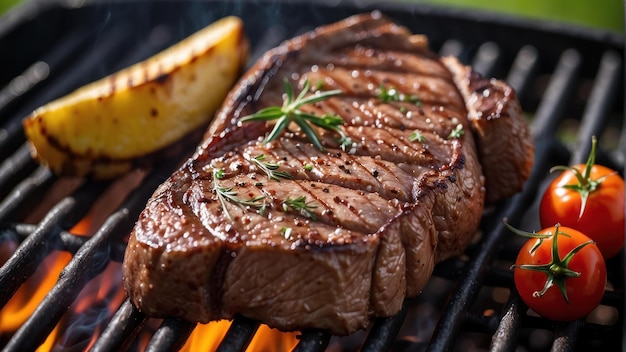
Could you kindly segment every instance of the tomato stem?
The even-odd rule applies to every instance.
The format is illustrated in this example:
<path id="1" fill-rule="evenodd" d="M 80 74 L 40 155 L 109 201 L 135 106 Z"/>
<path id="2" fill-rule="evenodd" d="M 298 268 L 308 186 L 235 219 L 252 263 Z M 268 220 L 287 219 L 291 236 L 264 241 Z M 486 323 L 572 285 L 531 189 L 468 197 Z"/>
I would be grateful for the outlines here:
<path id="1" fill-rule="evenodd" d="M 588 198 L 590 194 L 598 189 L 603 181 L 610 175 L 606 175 L 597 179 L 591 179 L 591 173 L 592 169 L 595 164 L 597 149 L 597 139 L 595 135 L 592 138 L 592 143 L 590 152 L 586 162 L 585 167 L 582 174 L 577 168 L 570 166 L 563 166 L 561 165 L 552 167 L 549 172 L 553 172 L 559 170 L 572 172 L 577 180 L 577 184 L 573 185 L 563 185 L 562 187 L 579 193 L 581 198 L 581 206 L 578 219 L 580 219 L 585 211 Z"/>
<path id="2" fill-rule="evenodd" d="M 535 232 L 527 232 L 516 228 L 510 225 L 507 218 L 504 218 L 503 221 L 504 225 L 511 231 L 517 235 L 524 237 L 531 238 L 536 238 L 540 239 L 553 237 L 552 236 L 552 234 L 543 234 Z"/>
<path id="3" fill-rule="evenodd" d="M 567 294 L 566 283 L 567 279 L 571 278 L 580 277 L 580 273 L 573 270 L 569 269 L 569 264 L 572 258 L 584 247 L 594 242 L 591 240 L 580 244 L 571 250 L 561 259 L 558 250 L 558 239 L 559 235 L 565 236 L 569 236 L 568 234 L 560 231 L 560 224 L 555 224 L 555 233 L 537 234 L 542 236 L 527 236 L 529 233 L 519 230 L 513 228 L 505 222 L 506 227 L 514 230 L 513 232 L 517 234 L 521 234 L 526 237 L 533 237 L 538 239 L 538 244 L 533 247 L 532 251 L 536 250 L 541 242 L 547 237 L 552 236 L 551 259 L 549 263 L 545 264 L 524 264 L 513 267 L 525 270 L 531 270 L 545 273 L 547 277 L 543 288 L 539 291 L 533 292 L 533 296 L 538 298 L 544 295 L 552 286 L 556 285 L 561 293 L 565 301 L 569 304 L 570 302 Z"/>

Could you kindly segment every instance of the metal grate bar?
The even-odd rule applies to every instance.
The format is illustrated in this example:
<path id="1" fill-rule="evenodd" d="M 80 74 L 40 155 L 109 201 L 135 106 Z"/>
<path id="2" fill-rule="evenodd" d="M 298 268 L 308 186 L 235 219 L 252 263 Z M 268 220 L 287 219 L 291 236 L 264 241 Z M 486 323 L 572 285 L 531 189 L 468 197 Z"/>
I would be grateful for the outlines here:
<path id="1" fill-rule="evenodd" d="M 324 351 L 328 345 L 330 341 L 331 336 L 328 332 L 324 331 L 312 330 L 306 330 L 308 331 L 303 331 L 301 336 L 299 337 L 300 341 L 293 351 L 296 352 L 305 352 Z"/>
<path id="2" fill-rule="evenodd" d="M 218 347 L 217 351 L 222 352 L 227 352 L 244 351 L 252 339 L 260 324 L 259 322 L 242 316 L 237 316 L 233 321 L 226 335 Z"/>
<path id="3" fill-rule="evenodd" d="M 518 338 L 523 322 L 522 316 L 525 310 L 525 308 L 517 292 L 513 291 L 511 294 L 511 298 L 508 300 L 503 312 L 500 323 L 492 337 L 490 349 L 493 352 L 512 352 L 517 350 L 518 344 Z"/>
<path id="4" fill-rule="evenodd" d="M 160 326 L 155 332 L 145 349 L 146 352 L 177 351 L 184 346 L 187 339 L 197 324 L 177 319 L 165 319 Z"/>
<path id="5" fill-rule="evenodd" d="M 536 112 L 532 126 L 533 134 L 536 140 L 544 140 L 552 137 L 562 119 L 566 107 L 570 99 L 581 64 L 581 58 L 579 53 L 573 49 L 569 49 L 561 54 L 560 59 L 553 74 L 549 85 Z"/>
<path id="6" fill-rule="evenodd" d="M 438 53 L 441 56 L 451 56 L 458 57 L 461 61 L 463 54 L 464 50 L 464 46 L 462 42 L 458 40 L 451 39 L 445 41 L 441 47 Z"/>
<path id="7" fill-rule="evenodd" d="M 538 70 L 539 56 L 536 48 L 527 44 L 519 50 L 512 65 L 506 80 L 516 92 L 519 99 L 523 101 L 531 84 L 533 78 L 535 77 Z"/>
<path id="8" fill-rule="evenodd" d="M 125 351 L 130 345 L 147 320 L 146 316 L 133 306 L 127 298 L 114 315 L 110 322 L 92 347 L 91 352 Z"/>
<path id="9" fill-rule="evenodd" d="M 32 89 L 38 84 L 47 78 L 49 73 L 49 68 L 47 63 L 43 61 L 37 61 L 30 66 L 21 74 L 11 80 L 0 92 L 0 113 L 4 113 L 4 111 L 10 104 L 15 102 L 21 96 Z"/>
<path id="10" fill-rule="evenodd" d="M 490 42 L 486 42 L 481 45 L 478 50 L 471 65 L 474 70 L 479 73 L 485 77 L 493 77 L 495 73 L 498 64 L 501 59 L 500 49 L 496 43 Z"/>
<path id="11" fill-rule="evenodd" d="M 52 182 L 55 179 L 50 170 L 44 167 L 39 167 L 32 175 L 32 176 L 22 181 L 6 196 L 0 204 L 0 223 L 4 223 L 15 214 L 18 209 L 24 208 L 26 203 L 36 194 L 46 189 Z"/>
<path id="12" fill-rule="evenodd" d="M 555 338 L 552 347 L 551 351 L 555 352 L 559 352 L 574 351 L 579 333 L 584 323 L 581 319 L 573 322 L 567 323 L 562 323 L 558 324 L 555 330 Z"/>
<path id="13" fill-rule="evenodd" d="M 56 243 L 55 249 L 59 250 L 63 250 L 68 252 L 74 254 L 92 238 L 90 237 L 82 236 L 78 236 L 67 231 L 61 231 L 59 234 L 60 241 Z M 30 224 L 9 224 L 5 230 L 6 237 L 17 239 L 18 243 L 30 236 L 35 230 L 37 226 Z M 120 242 L 111 242 L 109 243 L 110 255 L 111 260 L 118 262 L 122 262 L 125 249 L 125 244 Z"/>
<path id="14" fill-rule="evenodd" d="M 31 157 L 30 150 L 27 144 L 24 144 L 11 155 L 4 160 L 0 166 L 0 198 L 6 196 L 12 186 L 20 180 L 26 177 L 28 173 L 33 171 L 36 169 L 37 165 Z"/>
<path id="15" fill-rule="evenodd" d="M 599 136 L 605 128 L 608 119 L 607 117 L 614 105 L 614 103 L 618 98 L 619 86 L 621 83 L 622 65 L 621 58 L 615 51 L 606 51 L 602 57 L 592 90 L 583 114 L 581 127 L 579 127 L 577 140 L 579 145 L 575 150 L 570 161 L 572 163 L 585 163 L 591 147 L 591 137 L 594 135 Z"/>
<path id="16" fill-rule="evenodd" d="M 496 244 L 500 237 L 508 230 L 499 222 L 495 229 L 487 235 L 483 240 L 479 250 L 474 258 L 468 262 L 466 270 L 455 287 L 434 333 L 428 349 L 431 351 L 448 351 L 454 342 L 454 336 L 458 334 L 463 320 L 463 316 L 475 298 L 480 288 L 480 284 L 483 280 L 486 271 L 486 267 L 489 262 Z M 502 216 L 515 219 L 525 208 L 526 203 L 521 199 L 521 195 L 517 195 L 512 202 L 510 202 Z M 531 186 L 528 188 L 535 188 Z"/>
<path id="17" fill-rule="evenodd" d="M 361 349 L 363 351 L 372 351 L 370 352 L 389 350 L 395 341 L 400 328 L 404 321 L 407 313 L 407 300 L 405 300 L 402 307 L 401 311 L 392 317 L 376 319 Z"/>
<path id="18" fill-rule="evenodd" d="M 76 53 L 83 49 L 91 34 L 89 30 L 75 31 L 68 36 L 30 66 L 26 71 L 14 78 L 8 86 L 0 92 L 0 113 L 6 116 L 10 114 L 14 115 L 12 120 L 3 120 L 9 123 L 0 130 L 6 133 L 0 133 L 0 153 L 7 153 L 17 147 L 23 139 L 21 119 L 31 112 L 24 110 L 19 114 L 15 114 L 14 104 L 28 97 L 32 102 L 24 103 L 24 106 L 38 106 L 48 101 L 52 96 L 42 96 L 38 99 L 33 99 L 36 90 L 48 80 L 52 79 L 54 74 L 67 71 L 63 66 L 70 60 L 75 58 Z M 54 91 L 63 78 L 59 77 L 50 89 Z M 14 86 L 19 83 L 19 89 Z"/>

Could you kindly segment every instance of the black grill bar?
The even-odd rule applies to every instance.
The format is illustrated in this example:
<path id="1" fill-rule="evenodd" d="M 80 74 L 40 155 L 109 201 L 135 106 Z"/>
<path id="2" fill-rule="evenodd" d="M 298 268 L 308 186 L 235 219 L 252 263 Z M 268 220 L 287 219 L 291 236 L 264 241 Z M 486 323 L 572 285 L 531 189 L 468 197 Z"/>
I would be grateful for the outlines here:
<path id="1" fill-rule="evenodd" d="M 395 350 L 418 350 L 447 351 L 458 347 L 458 340 L 467 333 L 487 336 L 487 345 L 493 351 L 514 351 L 527 343 L 527 330 L 540 330 L 550 333 L 553 351 L 574 351 L 589 338 L 605 345 L 623 340 L 624 284 L 624 256 L 607 262 L 615 291 L 607 290 L 601 303 L 618 311 L 618 324 L 606 325 L 590 322 L 554 323 L 530 314 L 515 291 L 512 274 L 502 263 L 510 262 L 517 252 L 518 245 L 501 220 L 507 217 L 512 225 L 532 230 L 538 225 L 531 215 L 537 205 L 537 194 L 547 185 L 549 169 L 552 165 L 585 161 L 592 135 L 602 136 L 608 128 L 622 128 L 619 146 L 606 150 L 601 144 L 597 160 L 623 172 L 626 137 L 622 106 L 616 106 L 623 88 L 623 37 L 618 45 L 611 36 L 586 35 L 582 32 L 546 31 L 524 24 L 511 27 L 494 18 L 465 18 L 462 14 L 428 9 L 423 13 L 400 6 L 390 6 L 386 13 L 406 24 L 415 32 L 428 34 L 433 49 L 443 55 L 455 55 L 485 76 L 505 77 L 517 93 L 526 111 L 534 115 L 532 125 L 536 146 L 535 167 L 522 193 L 498 205 L 483 217 L 481 241 L 471 245 L 463 256 L 436 265 L 434 278 L 444 282 L 445 292 L 435 290 L 441 304 L 433 332 L 427 332 L 428 339 L 399 340 L 399 334 L 416 319 L 410 312 L 431 301 L 421 296 L 406 300 L 400 313 L 392 317 L 375 319 L 368 330 L 357 334 L 358 342 L 349 345 L 364 351 Z M 45 257 L 54 249 L 73 253 L 73 258 L 63 271 L 54 287 L 25 323 L 9 339 L 0 335 L 3 351 L 34 350 L 63 318 L 81 290 L 111 262 L 122 263 L 126 237 L 149 196 L 177 165 L 169 159 L 147 175 L 91 237 L 77 236 L 69 231 L 112 184 L 108 182 L 87 181 L 51 208 L 37 225 L 23 222 L 31 207 L 60 180 L 31 159 L 21 128 L 21 119 L 34 108 L 104 74 L 139 60 L 167 44 L 139 45 L 126 32 L 139 22 L 123 18 L 128 14 L 140 13 L 151 22 L 140 30 L 139 42 L 144 43 L 153 25 L 180 29 L 179 18 L 186 18 L 188 11 L 207 14 L 206 22 L 230 13 L 247 17 L 254 58 L 293 34 L 370 8 L 353 4 L 328 7 L 303 1 L 292 3 L 271 2 L 277 10 L 268 10 L 255 2 L 240 1 L 234 8 L 230 2 L 209 1 L 209 5 L 193 2 L 158 2 L 137 11 L 133 2 L 102 3 L 92 0 L 82 8 L 54 10 L 52 16 L 63 20 L 71 30 L 35 58 L 16 69 L 16 84 L 25 79 L 21 90 L 0 89 L 0 213 L 0 243 L 9 240 L 20 245 L 0 269 L 0 307 L 4 307 L 22 283 L 33 274 Z M 146 340 L 146 351 L 177 351 L 187 340 L 197 324 L 172 318 L 158 320 L 145 316 L 126 299 L 105 324 L 103 332 L 92 347 L 93 351 L 137 351 Z M 218 350 L 223 351 L 244 351 L 257 333 L 260 322 L 236 315 Z M 301 331 L 295 351 L 315 351 L 334 350 L 345 341 L 325 331 Z M 491 288 L 505 289 L 508 293 L 500 309 L 488 314 L 475 308 L 485 291 Z M 574 137 L 566 142 L 560 139 L 562 123 L 573 120 L 579 123 Z M 102 10 L 108 11 L 110 26 L 94 28 L 92 19 L 100 19 Z M 267 12 L 274 19 L 271 26 L 257 20 L 258 12 Z M 592 89 L 586 94 L 580 88 L 581 82 Z M 94 70 L 94 62 L 105 62 L 105 66 Z M 550 39 L 537 40 L 539 35 Z"/>
<path id="2" fill-rule="evenodd" d="M 218 347 L 218 352 L 231 352 L 245 350 L 245 349 L 251 341 L 260 324 L 259 322 L 242 316 L 237 316 L 233 321 L 226 335 Z"/>
<path id="3" fill-rule="evenodd" d="M 531 86 L 532 80 L 536 75 L 538 68 L 538 52 L 536 48 L 530 45 L 526 45 L 519 50 L 511 66 L 511 69 L 508 74 L 506 80 L 515 90 L 523 104 L 523 98 L 528 95 L 528 90 Z"/>
<path id="4" fill-rule="evenodd" d="M 476 55 L 473 60 L 471 64 L 474 70 L 480 73 L 486 77 L 491 77 L 495 75 L 495 71 L 498 66 L 499 62 L 501 58 L 500 50 L 497 44 L 490 42 L 486 42 L 479 47 Z"/>
<path id="5" fill-rule="evenodd" d="M 4 185 L 13 184 L 24 178 L 36 168 L 36 163 L 32 160 L 29 147 L 24 143 L 19 149 L 5 159 L 0 166 L 0 185 Z M 6 189 L 0 189 L 0 197 L 4 197 L 10 190 L 8 186 Z"/>
<path id="6" fill-rule="evenodd" d="M 59 235 L 61 241 L 57 243 L 55 249 L 60 250 L 64 250 L 74 254 L 92 238 L 90 237 L 82 236 L 78 236 L 67 231 L 61 231 Z M 27 224 L 9 224 L 5 230 L 6 236 L 10 236 L 16 240 L 16 242 L 21 242 L 35 231 L 36 227 L 35 225 Z M 122 263 L 125 250 L 125 244 L 120 242 L 109 243 L 110 255 L 111 260 Z"/>
<path id="7" fill-rule="evenodd" d="M 552 347 L 552 351 L 573 351 L 576 345 L 576 343 L 579 333 L 585 323 L 581 320 L 578 320 L 573 322 L 569 323 L 558 324 L 555 330 L 555 337 L 554 342 Z"/>
<path id="8" fill-rule="evenodd" d="M 429 351 L 445 351 L 449 350 L 454 342 L 454 336 L 458 334 L 463 320 L 463 316 L 468 309 L 469 305 L 473 302 L 483 281 L 487 266 L 498 240 L 508 231 L 503 224 L 499 223 L 494 231 L 488 235 L 483 241 L 477 256 L 467 264 L 467 269 L 456 286 L 448 303 L 443 312 L 428 348 Z M 516 218 L 524 208 L 525 202 L 524 203 L 518 194 L 515 200 L 510 203 L 503 216 L 510 218 Z"/>
<path id="9" fill-rule="evenodd" d="M 300 337 L 299 336 L 300 341 L 294 349 L 294 352 L 306 352 L 321 351 L 325 350 L 329 343 L 331 338 L 330 334 L 328 332 L 315 330 L 309 330 L 307 331 L 303 331 Z"/>
<path id="10" fill-rule="evenodd" d="M 12 216 L 16 216 L 17 211 L 26 207 L 28 203 L 35 195 L 39 194 L 49 187 L 55 178 L 47 168 L 40 167 L 28 178 L 20 182 L 0 203 L 0 223 L 8 222 Z"/>
<path id="11" fill-rule="evenodd" d="M 535 115 L 532 126 L 534 134 L 536 140 L 552 139 L 554 133 L 558 128 L 567 106 L 571 100 L 571 98 L 581 64 L 581 60 L 580 53 L 573 49 L 569 49 L 563 52 L 545 93 Z"/>
<path id="12" fill-rule="evenodd" d="M 102 333 L 100 337 L 91 348 L 91 352 L 121 351 L 126 351 L 132 342 L 146 322 L 146 316 L 136 309 L 127 298 L 113 316 L 110 322 Z"/>
<path id="13" fill-rule="evenodd" d="M 371 351 L 371 352 L 388 350 L 395 342 L 399 331 L 405 319 L 407 313 L 408 305 L 406 299 L 401 310 L 398 314 L 388 318 L 380 318 L 376 319 L 371 329 L 374 333 L 369 333 L 361 349 L 363 351 Z"/>
<path id="14" fill-rule="evenodd" d="M 591 137 L 600 135 L 605 128 L 608 121 L 606 117 L 610 114 L 615 102 L 618 98 L 619 86 L 622 80 L 621 76 L 623 71 L 621 58 L 615 51 L 606 51 L 603 55 L 599 65 L 598 72 L 595 78 L 593 87 L 583 114 L 582 123 L 579 128 L 577 140 L 581 145 L 574 150 L 570 163 L 585 163 L 591 147 Z"/>
<path id="15" fill-rule="evenodd" d="M 525 307 L 517 293 L 513 292 L 505 307 L 499 324 L 492 338 L 491 345 L 491 351 L 514 351 L 517 347 L 520 328 L 522 326 L 523 320 L 522 316 L 525 310 Z"/>
<path id="16" fill-rule="evenodd" d="M 146 348 L 145 352 L 173 351 L 177 351 L 184 346 L 184 344 L 191 333 L 197 324 L 177 319 L 165 319 L 150 340 Z"/>

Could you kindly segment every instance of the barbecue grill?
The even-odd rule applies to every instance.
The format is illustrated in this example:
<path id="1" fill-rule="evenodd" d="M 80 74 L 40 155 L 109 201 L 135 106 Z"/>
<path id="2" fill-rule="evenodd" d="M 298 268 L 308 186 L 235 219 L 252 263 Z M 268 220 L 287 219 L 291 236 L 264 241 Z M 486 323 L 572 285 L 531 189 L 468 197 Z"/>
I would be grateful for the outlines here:
<path id="1" fill-rule="evenodd" d="M 536 162 L 529 180 L 522 193 L 485 210 L 478 237 L 463 255 L 440 263 L 422 295 L 405 301 L 402 311 L 394 317 L 375 320 L 369 329 L 347 337 L 334 337 L 323 331 L 301 331 L 295 349 L 299 351 L 379 350 L 419 350 L 578 351 L 603 348 L 609 350 L 624 349 L 624 253 L 608 261 L 609 283 L 600 307 L 587 319 L 569 323 L 552 323 L 528 311 L 516 293 L 510 268 L 523 241 L 510 233 L 502 223 L 503 217 L 519 229 L 538 230 L 538 197 L 551 179 L 550 166 L 585 161 L 594 134 L 601 140 L 597 161 L 623 173 L 626 144 L 623 103 L 623 36 L 615 33 L 473 11 L 410 4 L 328 1 L 158 1 L 32 1 L 0 19 L 0 258 L 0 345 L 6 351 L 34 350 L 52 336 L 71 336 L 57 339 L 55 350 L 82 350 L 90 347 L 96 351 L 142 350 L 168 351 L 181 349 L 197 324 L 175 319 L 154 320 L 143 315 L 124 299 L 120 275 L 126 237 L 149 196 L 194 148 L 190 146 L 175 158 L 163 160 L 154 170 L 134 172 L 120 180 L 109 182 L 57 177 L 30 159 L 20 120 L 37 107 L 72 90 L 151 55 L 225 15 L 242 16 L 252 45 L 252 61 L 281 41 L 322 24 L 336 21 L 353 14 L 377 9 L 415 32 L 428 35 L 431 48 L 443 55 L 455 55 L 484 75 L 505 79 L 515 88 L 532 127 L 536 145 Z M 14 328 L 3 328 L 11 314 L 8 308 L 23 283 L 46 271 L 50 256 L 65 255 L 64 267 L 39 304 Z M 258 331 L 260 322 L 237 316 L 218 345 L 221 351 L 243 351 Z M 98 301 L 82 313 L 70 309 L 101 276 L 108 275 L 112 285 L 105 293 L 108 304 Z"/>

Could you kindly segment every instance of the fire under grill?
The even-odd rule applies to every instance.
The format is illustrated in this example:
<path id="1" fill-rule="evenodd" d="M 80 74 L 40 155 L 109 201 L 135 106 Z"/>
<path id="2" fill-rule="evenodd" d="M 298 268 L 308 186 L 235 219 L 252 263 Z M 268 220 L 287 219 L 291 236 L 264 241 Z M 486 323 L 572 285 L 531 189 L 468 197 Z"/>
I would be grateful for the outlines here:
<path id="1" fill-rule="evenodd" d="M 31 160 L 21 127 L 21 119 L 37 107 L 80 86 L 143 59 L 227 14 L 242 16 L 252 45 L 252 60 L 285 39 L 320 25 L 377 8 L 415 32 L 427 34 L 432 48 L 443 55 L 454 54 L 483 74 L 507 80 L 516 90 L 531 123 L 536 144 L 535 168 L 523 192 L 485 211 L 478 238 L 462 256 L 440 263 L 422 295 L 406 300 L 401 312 L 394 317 L 375 320 L 368 330 L 340 338 L 321 331 L 304 331 L 296 335 L 296 351 L 413 350 L 579 351 L 602 348 L 612 350 L 624 347 L 624 253 L 608 261 L 609 284 L 600 306 L 587 320 L 568 323 L 552 323 L 529 312 L 516 293 L 510 268 L 523 241 L 504 228 L 502 218 L 525 230 L 539 230 L 537 200 L 551 178 L 550 166 L 585 161 L 593 134 L 600 138 L 598 162 L 623 172 L 626 143 L 623 104 L 623 35 L 475 12 L 414 5 L 328 2 L 198 1 L 145 2 L 125 1 L 33 1 L 0 20 L 0 264 L 0 345 L 6 351 L 34 350 L 44 343 L 44 349 L 111 351 L 127 350 L 178 351 L 192 335 L 196 324 L 174 319 L 154 320 L 143 315 L 126 300 L 120 282 L 125 240 L 147 199 L 193 148 L 183 151 L 177 160 L 166 160 L 149 172 L 136 171 L 120 180 L 108 182 L 57 177 Z M 261 323 L 238 316 L 216 344 L 221 351 L 243 351 L 259 333 Z M 50 257 L 61 263 L 50 284 L 38 279 L 53 270 Z M 46 290 L 27 287 L 32 280 Z"/>

